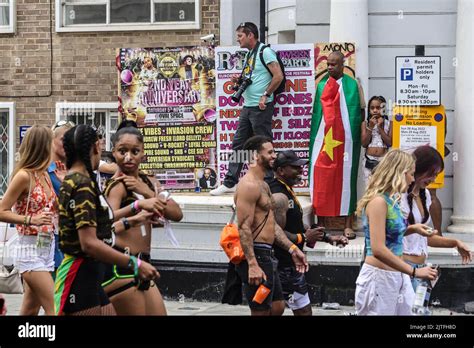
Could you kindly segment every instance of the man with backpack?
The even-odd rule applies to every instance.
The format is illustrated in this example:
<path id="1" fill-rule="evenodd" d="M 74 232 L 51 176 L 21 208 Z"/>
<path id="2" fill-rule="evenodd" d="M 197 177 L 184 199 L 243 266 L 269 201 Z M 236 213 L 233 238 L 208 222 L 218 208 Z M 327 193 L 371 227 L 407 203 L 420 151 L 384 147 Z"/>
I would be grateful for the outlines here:
<path id="1" fill-rule="evenodd" d="M 236 29 L 238 42 L 241 47 L 249 50 L 245 58 L 243 71 L 241 75 L 233 75 L 231 80 L 236 85 L 236 89 L 243 89 L 244 104 L 239 117 L 239 126 L 234 136 L 232 145 L 233 155 L 229 161 L 229 166 L 223 184 L 209 193 L 214 196 L 235 192 L 235 186 L 238 182 L 244 159 L 241 155 L 244 143 L 254 135 L 262 135 L 272 139 L 272 121 L 274 110 L 274 96 L 284 90 L 285 80 L 283 65 L 277 54 L 269 47 L 258 41 L 259 36 L 257 26 L 250 22 L 243 22 Z M 266 176 L 272 177 L 273 173 L 269 171 Z"/>

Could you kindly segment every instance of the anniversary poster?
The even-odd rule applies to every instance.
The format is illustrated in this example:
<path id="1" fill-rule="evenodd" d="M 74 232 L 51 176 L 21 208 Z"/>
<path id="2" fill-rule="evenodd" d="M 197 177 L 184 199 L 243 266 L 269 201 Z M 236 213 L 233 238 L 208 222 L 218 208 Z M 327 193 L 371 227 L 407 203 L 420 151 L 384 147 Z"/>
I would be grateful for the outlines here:
<path id="1" fill-rule="evenodd" d="M 315 88 L 314 77 L 315 66 L 314 62 L 314 44 L 291 44 L 289 45 L 272 45 L 272 49 L 278 53 L 285 67 L 287 82 L 285 92 L 277 96 L 275 103 L 275 112 L 273 122 L 273 130 L 274 146 L 278 152 L 290 149 L 294 150 L 300 158 L 309 159 L 309 149 L 310 126 Z M 243 103 L 243 97 L 239 104 L 231 100 L 233 92 L 230 78 L 231 74 L 240 74 L 243 67 L 246 51 L 238 47 L 216 47 L 216 79 L 218 120 L 217 125 L 218 175 L 219 181 L 223 180 L 228 169 L 229 160 L 232 160 L 232 141 L 238 125 L 238 120 Z M 307 174 L 309 174 L 305 166 L 302 184 L 295 188 L 299 191 L 307 191 L 308 183 Z M 248 168 L 245 164 L 241 176 L 245 174 Z"/>
<path id="2" fill-rule="evenodd" d="M 194 190 L 205 173 L 211 171 L 213 176 L 217 177 L 216 150 L 215 62 L 213 47 L 155 48 L 119 48 L 117 58 L 119 97 L 119 111 L 121 118 L 135 121 L 144 135 L 145 145 L 146 161 L 141 165 L 141 169 L 155 174 L 167 189 L 177 189 Z M 201 187 L 208 190 L 213 187 Z"/>

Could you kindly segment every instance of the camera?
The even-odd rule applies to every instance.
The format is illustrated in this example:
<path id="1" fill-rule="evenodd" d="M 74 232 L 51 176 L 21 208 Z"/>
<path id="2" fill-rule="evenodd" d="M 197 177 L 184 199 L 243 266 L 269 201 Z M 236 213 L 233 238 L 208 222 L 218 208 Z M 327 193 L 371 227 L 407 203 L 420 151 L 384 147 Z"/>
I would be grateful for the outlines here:
<path id="1" fill-rule="evenodd" d="M 210 34 L 205 36 L 204 36 L 200 38 L 202 41 L 207 42 L 211 42 L 211 43 L 215 41 L 215 34 Z"/>
<path id="2" fill-rule="evenodd" d="M 232 100 L 237 103 L 239 102 L 245 90 L 252 84 L 252 80 L 250 78 L 244 77 L 240 77 L 238 81 L 236 86 L 232 87 L 232 88 L 235 92 L 231 97 Z"/>

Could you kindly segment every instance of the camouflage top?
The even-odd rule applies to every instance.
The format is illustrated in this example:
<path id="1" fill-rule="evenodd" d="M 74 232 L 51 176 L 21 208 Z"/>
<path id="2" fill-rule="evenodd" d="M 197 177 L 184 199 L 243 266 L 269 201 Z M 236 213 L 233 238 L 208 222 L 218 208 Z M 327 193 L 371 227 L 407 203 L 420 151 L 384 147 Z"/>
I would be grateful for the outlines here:
<path id="1" fill-rule="evenodd" d="M 88 257 L 81 249 L 79 238 L 78 230 L 85 227 L 96 227 L 97 238 L 110 245 L 112 244 L 112 234 L 113 212 L 103 195 L 97 196 L 97 184 L 87 176 L 76 172 L 76 173 L 69 174 L 65 177 L 60 189 L 59 206 L 60 248 L 65 254 L 77 256 Z"/>

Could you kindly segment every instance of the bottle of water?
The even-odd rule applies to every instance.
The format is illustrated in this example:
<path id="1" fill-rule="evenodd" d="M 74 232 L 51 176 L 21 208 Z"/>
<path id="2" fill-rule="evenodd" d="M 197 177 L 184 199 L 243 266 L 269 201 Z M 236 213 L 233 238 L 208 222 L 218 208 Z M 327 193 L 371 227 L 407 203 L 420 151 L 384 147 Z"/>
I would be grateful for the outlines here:
<path id="1" fill-rule="evenodd" d="M 429 301 L 432 289 L 432 286 L 430 281 L 426 279 L 421 280 L 416 289 L 415 298 L 414 303 L 412 308 L 412 312 L 416 315 L 428 316 L 432 314 L 428 307 L 429 305 Z M 427 265 L 431 268 L 431 263 Z"/>

